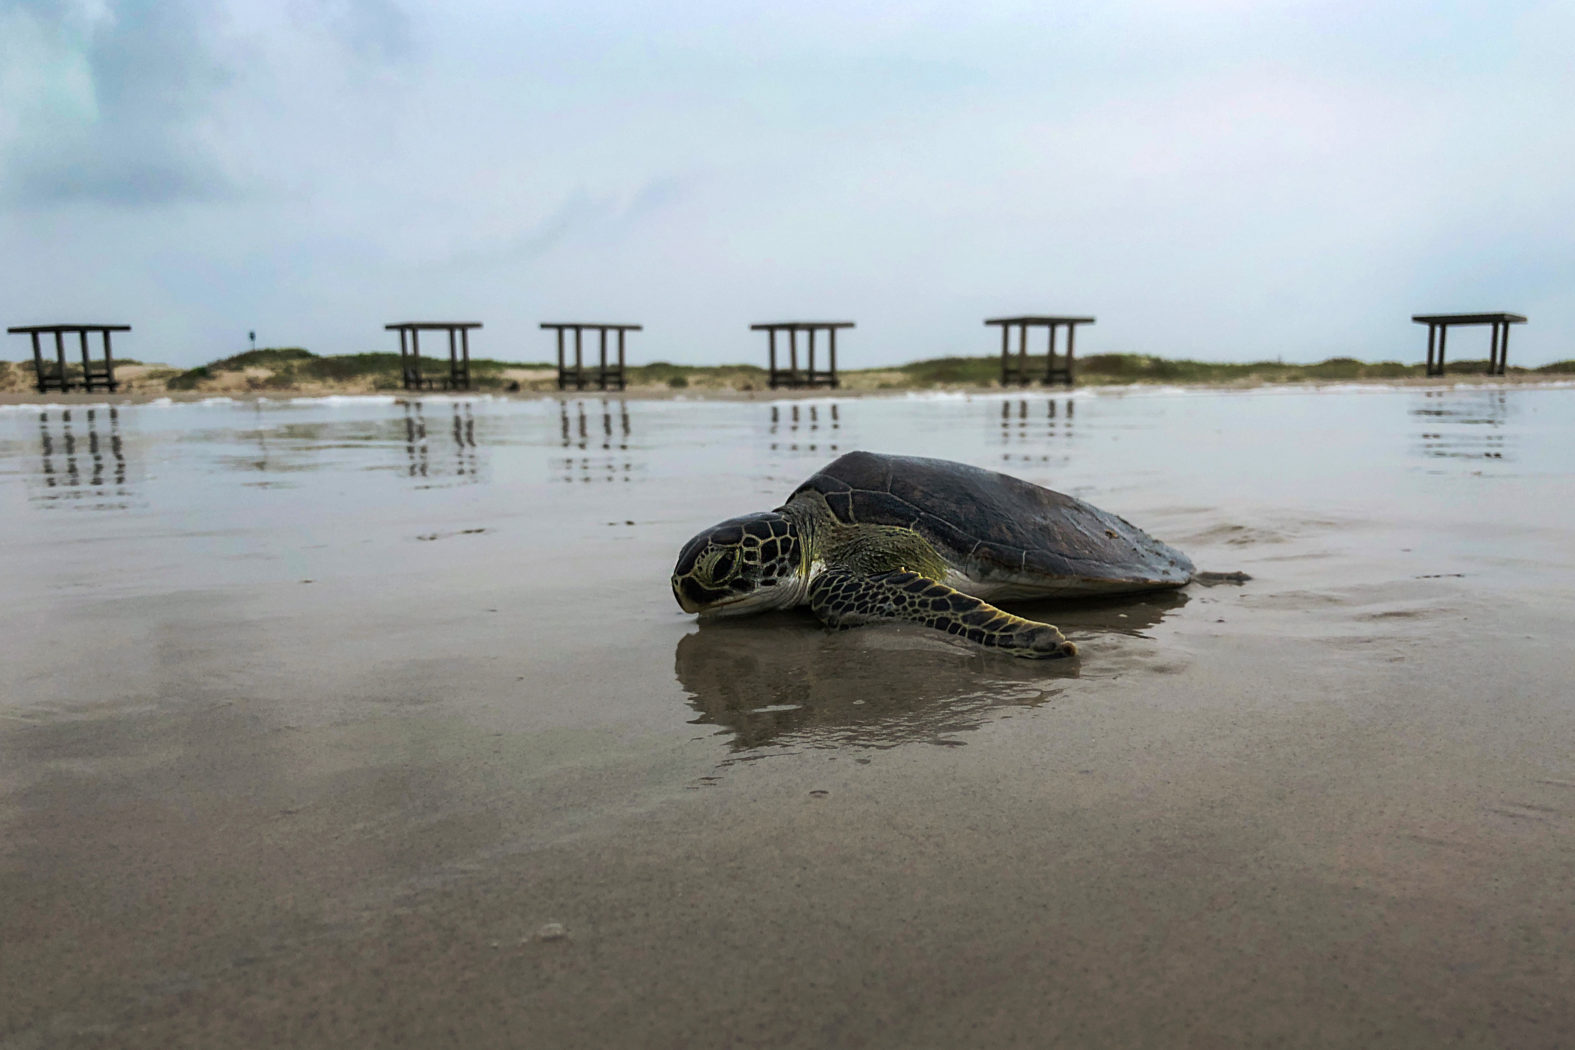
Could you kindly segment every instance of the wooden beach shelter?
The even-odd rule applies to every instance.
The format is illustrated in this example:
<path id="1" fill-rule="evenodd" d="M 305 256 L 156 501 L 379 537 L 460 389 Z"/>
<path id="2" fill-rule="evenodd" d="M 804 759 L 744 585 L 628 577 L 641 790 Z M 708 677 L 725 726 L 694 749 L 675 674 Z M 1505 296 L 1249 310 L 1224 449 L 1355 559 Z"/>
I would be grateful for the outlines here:
<path id="1" fill-rule="evenodd" d="M 30 335 L 34 361 L 37 392 L 64 391 L 80 388 L 90 392 L 97 390 L 116 392 L 119 385 L 114 375 L 114 362 L 111 344 L 111 332 L 128 332 L 132 329 L 126 325 L 60 324 L 52 325 L 10 327 L 8 333 Z M 68 377 L 66 357 L 65 337 L 71 334 L 78 336 L 82 366 L 82 375 L 80 381 Z M 102 337 L 102 360 L 91 360 L 88 333 L 99 333 Z M 46 362 L 40 342 L 40 335 L 54 336 L 54 362 Z"/>
<path id="2" fill-rule="evenodd" d="M 403 385 L 406 390 L 438 389 L 472 390 L 468 338 L 469 330 L 482 328 L 481 322 L 401 322 L 385 325 L 385 330 L 399 331 Z M 448 335 L 449 361 L 448 375 L 427 376 L 423 372 L 419 344 L 420 331 L 446 331 Z"/>
<path id="3" fill-rule="evenodd" d="M 1492 329 L 1487 375 L 1504 375 L 1507 361 L 1507 343 L 1510 324 L 1527 323 L 1527 318 L 1518 314 L 1500 312 L 1496 313 L 1427 315 L 1412 315 L 1413 322 L 1428 325 L 1428 337 L 1426 375 L 1441 376 L 1445 371 L 1445 345 L 1448 327 L 1455 326 L 1491 325 Z"/>
<path id="4" fill-rule="evenodd" d="M 839 329 L 855 328 L 855 322 L 807 322 L 798 321 L 753 324 L 750 329 L 768 332 L 769 374 L 769 385 L 772 390 L 781 387 L 798 388 L 824 386 L 834 389 L 838 387 L 836 334 Z M 828 368 L 816 369 L 816 334 L 821 331 L 827 332 L 828 356 Z M 788 364 L 786 368 L 778 368 L 777 336 L 780 331 L 788 334 Z M 807 334 L 807 367 L 800 370 L 798 356 L 798 335 L 801 331 Z"/>
<path id="5" fill-rule="evenodd" d="M 594 385 L 603 390 L 614 388 L 621 390 L 625 389 L 625 332 L 643 330 L 643 326 L 635 324 L 551 322 L 540 324 L 541 329 L 556 331 L 558 376 L 558 388 L 582 390 L 588 385 Z M 583 333 L 586 329 L 596 332 L 599 338 L 599 365 L 587 373 L 583 360 Z M 566 359 L 565 333 L 572 329 L 574 336 L 574 359 L 571 371 Z M 616 353 L 616 365 L 608 366 L 608 331 L 617 332 Z"/>
<path id="6" fill-rule="evenodd" d="M 1096 318 L 1088 317 L 1027 315 L 1015 317 L 988 319 L 984 322 L 987 326 L 999 326 L 1001 330 L 1001 385 L 1026 385 L 1032 381 L 1028 361 L 1028 330 L 1032 327 L 1048 327 L 1049 333 L 1045 370 L 1040 378 L 1046 384 L 1061 382 L 1068 386 L 1074 384 L 1074 354 L 1075 332 L 1078 325 L 1095 323 Z M 1068 331 L 1066 349 L 1062 364 L 1058 366 L 1056 362 L 1057 329 L 1064 325 Z M 1014 360 L 1009 344 L 1011 330 L 1015 327 L 1018 332 L 1018 348 Z"/>

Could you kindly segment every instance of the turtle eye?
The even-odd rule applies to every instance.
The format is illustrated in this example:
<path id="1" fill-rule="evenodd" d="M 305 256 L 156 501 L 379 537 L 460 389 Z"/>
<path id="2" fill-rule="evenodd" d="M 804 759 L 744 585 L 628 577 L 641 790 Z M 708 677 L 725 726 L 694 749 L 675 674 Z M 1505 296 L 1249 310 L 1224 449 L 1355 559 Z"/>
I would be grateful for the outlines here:
<path id="1" fill-rule="evenodd" d="M 719 582 L 725 580 L 732 574 L 735 562 L 735 554 L 730 551 L 724 551 L 717 558 L 712 567 L 712 580 Z"/>

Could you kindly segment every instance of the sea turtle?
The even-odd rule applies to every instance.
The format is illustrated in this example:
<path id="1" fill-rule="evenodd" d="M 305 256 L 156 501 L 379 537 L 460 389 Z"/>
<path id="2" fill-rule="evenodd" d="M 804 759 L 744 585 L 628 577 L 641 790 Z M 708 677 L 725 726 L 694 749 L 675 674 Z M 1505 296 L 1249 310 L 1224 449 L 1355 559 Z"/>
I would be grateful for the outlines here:
<path id="1" fill-rule="evenodd" d="M 1009 614 L 990 605 L 990 601 L 1120 594 L 1184 586 L 1196 575 L 1189 557 L 1116 516 L 1071 497 L 1010 476 L 955 462 L 855 451 L 842 456 L 800 485 L 779 509 L 727 520 L 695 536 L 682 549 L 670 582 L 681 608 L 705 616 L 732 615 L 807 604 L 827 626 L 844 627 L 884 620 L 914 621 L 1025 658 L 1073 657 L 1077 650 L 1056 627 Z"/>

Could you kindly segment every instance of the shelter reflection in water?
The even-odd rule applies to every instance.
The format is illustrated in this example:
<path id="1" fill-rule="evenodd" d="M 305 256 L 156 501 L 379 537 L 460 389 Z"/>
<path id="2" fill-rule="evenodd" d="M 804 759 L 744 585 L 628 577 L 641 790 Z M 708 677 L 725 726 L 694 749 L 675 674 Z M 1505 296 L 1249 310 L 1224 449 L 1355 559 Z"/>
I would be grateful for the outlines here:
<path id="1" fill-rule="evenodd" d="M 841 413 L 837 403 L 826 405 L 771 405 L 769 433 L 771 437 L 769 448 L 774 451 L 838 454 L 840 450 Z"/>
<path id="2" fill-rule="evenodd" d="M 578 451 L 579 455 L 565 455 L 560 459 L 558 480 L 570 482 L 630 481 L 634 473 L 634 461 L 631 455 L 631 418 L 627 402 L 620 400 L 598 400 L 588 409 L 585 401 L 560 402 L 560 444 L 563 449 Z"/>
<path id="3" fill-rule="evenodd" d="M 1004 448 L 1000 458 L 1003 463 L 1034 464 L 1066 461 L 1068 449 L 1064 446 L 1074 438 L 1075 402 L 1072 398 L 1058 399 L 1021 398 L 1002 400 L 1000 408 L 1000 441 Z"/>
<path id="4" fill-rule="evenodd" d="M 1081 661 L 1030 661 L 989 652 L 921 627 L 886 625 L 828 632 L 804 613 L 786 612 L 701 624 L 675 647 L 675 674 L 697 716 L 692 723 L 718 726 L 730 734 L 733 751 L 785 746 L 887 748 L 912 743 L 961 745 L 957 734 L 975 729 L 1017 709 L 1037 707 L 1058 696 L 1084 670 Z M 1053 621 L 1080 644 L 1124 636 L 1140 637 L 1189 598 L 1174 590 L 1136 600 L 1065 603 L 1037 607 L 1014 605 L 1012 611 Z"/>
<path id="5" fill-rule="evenodd" d="M 430 417 L 421 400 L 403 401 L 404 444 L 407 460 L 408 477 L 425 479 L 437 476 L 451 476 L 460 483 L 473 484 L 481 481 L 481 468 L 472 404 L 468 401 L 452 401 L 447 412 L 438 407 L 443 402 L 432 402 Z M 440 447 L 451 443 L 452 449 Z M 434 453 L 434 445 L 440 446 Z"/>
<path id="6" fill-rule="evenodd" d="M 33 498 L 46 505 L 69 501 L 78 505 L 102 509 L 114 509 L 126 506 L 128 467 L 118 408 L 110 407 L 40 412 L 38 421 L 40 466 Z"/>
<path id="7" fill-rule="evenodd" d="M 1502 389 L 1478 390 L 1431 390 L 1422 392 L 1421 403 L 1410 409 L 1410 414 L 1421 422 L 1417 452 L 1429 458 L 1478 459 L 1502 460 L 1512 458 L 1507 426 L 1512 410 L 1508 392 Z"/>

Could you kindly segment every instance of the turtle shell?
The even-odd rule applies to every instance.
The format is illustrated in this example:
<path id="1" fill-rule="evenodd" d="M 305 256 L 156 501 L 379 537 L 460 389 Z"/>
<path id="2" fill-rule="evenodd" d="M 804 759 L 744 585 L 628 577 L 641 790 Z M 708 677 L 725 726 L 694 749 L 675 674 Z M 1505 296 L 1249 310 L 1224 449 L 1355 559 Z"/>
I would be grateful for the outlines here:
<path id="1" fill-rule="evenodd" d="M 1010 476 L 951 461 L 856 451 L 843 455 L 802 484 L 788 501 L 814 491 L 822 495 L 835 518 L 845 525 L 907 526 L 922 535 L 962 578 L 997 596 L 1043 596 L 1126 592 L 1185 585 L 1195 571 L 1189 557 L 1122 519 L 1076 498 Z"/>

